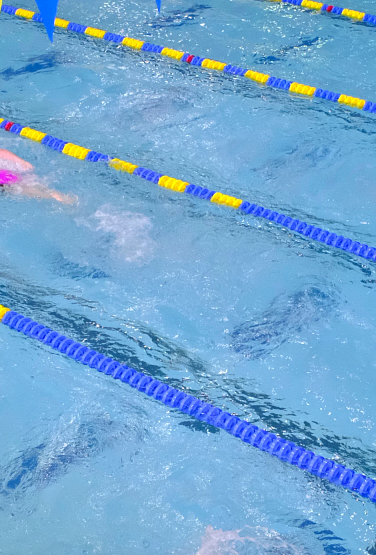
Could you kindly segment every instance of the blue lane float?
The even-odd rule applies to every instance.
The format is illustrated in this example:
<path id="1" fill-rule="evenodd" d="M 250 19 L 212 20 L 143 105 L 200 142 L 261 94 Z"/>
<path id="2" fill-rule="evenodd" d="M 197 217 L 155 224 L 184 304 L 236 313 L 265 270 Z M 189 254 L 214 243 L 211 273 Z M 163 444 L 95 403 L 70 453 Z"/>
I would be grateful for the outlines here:
<path id="1" fill-rule="evenodd" d="M 244 442 L 298 468 L 358 494 L 376 503 L 376 481 L 322 456 L 318 455 L 282 438 L 232 414 L 172 387 L 164 383 L 100 353 L 25 316 L 0 305 L 0 318 L 2 323 L 14 330 L 39 341 L 76 361 L 95 369 L 104 374 L 119 380 L 142 393 L 161 402 L 170 408 L 178 410 L 198 420 L 223 430 Z"/>

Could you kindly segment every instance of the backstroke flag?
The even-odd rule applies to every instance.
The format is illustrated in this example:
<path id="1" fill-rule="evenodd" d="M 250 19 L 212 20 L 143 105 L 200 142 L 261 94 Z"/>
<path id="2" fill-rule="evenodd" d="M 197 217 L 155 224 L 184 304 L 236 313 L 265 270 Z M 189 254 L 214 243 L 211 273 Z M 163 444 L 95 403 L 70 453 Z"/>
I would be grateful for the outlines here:
<path id="1" fill-rule="evenodd" d="M 51 42 L 53 41 L 54 23 L 57 11 L 57 7 L 59 0 L 36 0 L 39 9 L 49 38 Z M 2 1 L 0 0 L 0 7 Z"/>

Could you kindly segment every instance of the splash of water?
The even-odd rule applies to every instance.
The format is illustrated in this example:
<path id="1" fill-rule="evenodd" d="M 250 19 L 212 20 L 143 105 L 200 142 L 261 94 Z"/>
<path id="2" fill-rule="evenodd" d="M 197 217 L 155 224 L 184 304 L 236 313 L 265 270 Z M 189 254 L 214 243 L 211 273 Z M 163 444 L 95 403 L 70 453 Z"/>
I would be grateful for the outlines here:
<path id="1" fill-rule="evenodd" d="M 128 211 L 117 211 L 109 205 L 105 205 L 95 212 L 94 218 L 97 222 L 96 231 L 102 231 L 115 237 L 111 248 L 112 254 L 120 257 L 127 262 L 132 263 L 143 263 L 151 259 L 154 255 L 156 245 L 150 234 L 153 226 L 151 220 L 145 215 Z"/>

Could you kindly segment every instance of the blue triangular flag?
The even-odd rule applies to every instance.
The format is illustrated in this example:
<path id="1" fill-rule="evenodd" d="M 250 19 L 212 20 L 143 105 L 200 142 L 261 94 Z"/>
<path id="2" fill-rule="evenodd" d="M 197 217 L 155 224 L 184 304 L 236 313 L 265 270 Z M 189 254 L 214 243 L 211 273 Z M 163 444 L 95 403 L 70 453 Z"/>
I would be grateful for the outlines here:
<path id="1" fill-rule="evenodd" d="M 54 25 L 57 9 L 57 7 L 59 0 L 36 0 L 39 9 L 49 38 L 52 43 L 53 40 Z"/>
<path id="2" fill-rule="evenodd" d="M 160 12 L 161 8 L 161 0 L 156 0 L 157 7 L 159 12 Z"/>

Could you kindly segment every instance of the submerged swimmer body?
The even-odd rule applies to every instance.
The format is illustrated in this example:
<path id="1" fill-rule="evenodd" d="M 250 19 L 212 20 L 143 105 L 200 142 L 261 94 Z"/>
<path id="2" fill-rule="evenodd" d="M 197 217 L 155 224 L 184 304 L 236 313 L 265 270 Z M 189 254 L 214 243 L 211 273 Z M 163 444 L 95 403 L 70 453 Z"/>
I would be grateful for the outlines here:
<path id="1" fill-rule="evenodd" d="M 4 149 L 0 149 L 0 189 L 15 194 L 21 194 L 25 196 L 36 198 L 54 199 L 65 204 L 73 204 L 76 200 L 74 197 L 60 193 L 38 183 L 35 176 L 29 172 L 34 169 L 32 165 L 9 151 Z"/>
<path id="2" fill-rule="evenodd" d="M 260 526 L 253 527 L 247 526 L 242 530 L 235 530 L 225 531 L 221 529 L 217 530 L 210 525 L 206 528 L 201 547 L 195 555 L 240 555 L 237 546 L 242 550 L 241 546 L 246 544 L 251 545 L 257 550 L 251 552 L 260 555 L 274 554 L 272 555 L 303 555 L 303 551 L 295 545 L 286 542 L 283 537 L 273 530 Z"/>

